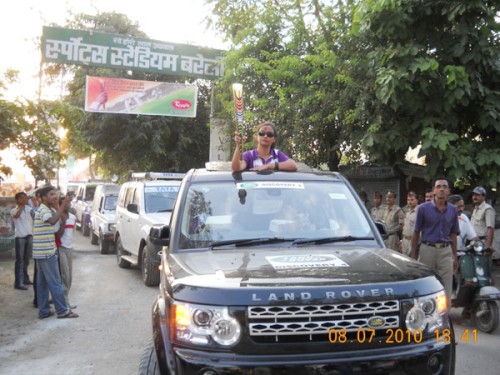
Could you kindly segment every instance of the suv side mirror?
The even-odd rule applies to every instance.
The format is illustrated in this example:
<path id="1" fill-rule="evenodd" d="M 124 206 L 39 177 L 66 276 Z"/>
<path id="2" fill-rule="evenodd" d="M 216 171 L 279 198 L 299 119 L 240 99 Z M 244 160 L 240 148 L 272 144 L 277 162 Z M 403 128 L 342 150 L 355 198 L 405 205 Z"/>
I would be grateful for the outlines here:
<path id="1" fill-rule="evenodd" d="M 382 222 L 377 220 L 376 222 L 375 220 L 375 224 L 379 232 L 384 240 L 388 238 L 387 229 L 387 228 L 386 224 Z"/>
<path id="2" fill-rule="evenodd" d="M 156 245 L 164 246 L 168 246 L 169 244 L 170 229 L 168 225 L 154 225 L 156 226 L 152 226 L 150 230 L 149 237 L 150 242 Z"/>
<path id="3" fill-rule="evenodd" d="M 138 205 L 136 204 L 131 203 L 127 205 L 127 210 L 132 213 L 136 213 L 137 215 L 138 211 Z"/>

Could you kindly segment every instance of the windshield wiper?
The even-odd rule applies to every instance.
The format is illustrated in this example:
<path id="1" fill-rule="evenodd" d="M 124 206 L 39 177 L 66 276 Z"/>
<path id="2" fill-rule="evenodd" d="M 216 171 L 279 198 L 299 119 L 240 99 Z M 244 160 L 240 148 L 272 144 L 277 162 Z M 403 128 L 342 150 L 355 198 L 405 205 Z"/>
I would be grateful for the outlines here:
<path id="1" fill-rule="evenodd" d="M 349 242 L 359 240 L 374 240 L 374 237 L 366 237 L 344 236 L 338 236 L 336 237 L 330 237 L 312 238 L 308 238 L 298 239 L 294 241 L 292 245 L 297 245 L 308 244 L 312 243 L 317 244 L 329 243 L 338 242 Z"/>
<path id="2" fill-rule="evenodd" d="M 273 237 L 268 238 L 264 238 L 242 239 L 228 240 L 220 241 L 216 241 L 212 243 L 208 246 L 209 250 L 219 246 L 233 245 L 237 247 L 242 246 L 251 246 L 263 244 L 268 244 L 284 242 L 296 241 L 296 239 L 290 238 L 289 239 L 285 238 Z"/>

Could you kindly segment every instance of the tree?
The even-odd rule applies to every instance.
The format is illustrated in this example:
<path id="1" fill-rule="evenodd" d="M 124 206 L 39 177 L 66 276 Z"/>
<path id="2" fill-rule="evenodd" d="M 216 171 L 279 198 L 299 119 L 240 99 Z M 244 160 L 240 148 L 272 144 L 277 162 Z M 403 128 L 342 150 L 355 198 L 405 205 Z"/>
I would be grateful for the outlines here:
<path id="1" fill-rule="evenodd" d="M 354 163 L 362 158 L 360 144 L 366 117 L 374 95 L 370 96 L 370 79 L 361 67 L 366 53 L 358 44 L 361 39 L 354 38 L 350 31 L 355 1 L 350 0 L 334 2 L 317 0 L 298 1 L 294 0 L 273 1 L 255 0 L 208 0 L 213 14 L 209 20 L 231 43 L 233 48 L 227 53 L 225 60 L 227 75 L 220 85 L 226 94 L 222 101 L 222 110 L 229 118 L 234 112 L 230 95 L 230 84 L 239 80 L 244 86 L 245 115 L 249 123 L 257 123 L 263 120 L 273 120 L 277 125 L 280 133 L 279 146 L 296 158 L 314 166 L 325 164 L 332 170 L 337 170 L 342 157 L 348 156 Z M 358 76 L 359 80 L 353 80 L 352 76 Z"/>
<path id="2" fill-rule="evenodd" d="M 494 187 L 500 182 L 500 67 L 499 24 L 496 18 L 500 10 L 500 3 L 496 1 L 449 1 L 443 0 L 391 1 L 374 0 L 361 2 L 358 15 L 363 38 L 374 48 L 369 55 L 371 69 L 376 76 L 376 94 L 381 104 L 378 108 L 377 121 L 371 122 L 363 144 L 371 158 L 386 162 L 403 157 L 409 147 L 420 147 L 420 156 L 425 156 L 428 176 L 445 173 L 460 184 L 470 181 Z"/>
<path id="3" fill-rule="evenodd" d="M 17 71 L 9 70 L 4 73 L 4 79 L 0 81 L 0 150 L 12 147 L 20 151 L 21 158 L 37 180 L 49 180 L 58 168 L 60 161 L 60 149 L 57 135 L 57 120 L 60 113 L 60 107 L 49 102 L 34 102 L 29 100 L 17 99 L 13 101 L 4 100 L 2 91 L 6 89 L 9 83 L 17 81 Z M 8 175 L 12 173 L 12 169 L 8 166 L 3 164 L 0 158 L 0 172 Z"/>
<path id="4" fill-rule="evenodd" d="M 70 106 L 65 109 L 70 110 L 63 124 L 68 130 L 69 147 L 72 154 L 80 158 L 93 156 L 93 168 L 99 170 L 102 175 L 109 176 L 129 177 L 131 171 L 185 171 L 193 167 L 203 166 L 208 157 L 209 133 L 209 85 L 205 82 L 199 82 L 198 110 L 196 119 L 139 115 L 88 113 L 83 112 L 85 93 L 85 77 L 89 75 L 155 81 L 188 82 L 187 78 L 140 72 L 132 72 L 122 69 L 107 69 L 85 66 L 63 66 L 59 64 L 46 64 L 45 69 L 46 76 L 50 82 L 63 72 L 72 77 L 67 85 L 68 94 L 63 101 Z M 77 14 L 65 27 L 79 29 L 94 30 L 143 38 L 147 36 L 138 29 L 138 25 L 130 21 L 125 15 L 113 12 L 94 15 Z"/>

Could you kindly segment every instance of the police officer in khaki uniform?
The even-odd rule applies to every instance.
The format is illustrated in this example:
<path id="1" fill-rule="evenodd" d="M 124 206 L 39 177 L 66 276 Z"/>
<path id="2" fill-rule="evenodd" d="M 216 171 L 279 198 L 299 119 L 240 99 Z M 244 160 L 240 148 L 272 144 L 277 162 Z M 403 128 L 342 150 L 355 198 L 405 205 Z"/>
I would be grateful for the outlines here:
<path id="1" fill-rule="evenodd" d="M 401 252 L 399 244 L 405 217 L 403 210 L 398 206 L 395 203 L 397 195 L 394 191 L 386 191 L 386 205 L 383 216 L 383 222 L 386 224 L 388 237 L 384 242 L 385 242 L 386 247 Z"/>
<path id="2" fill-rule="evenodd" d="M 404 255 L 410 256 L 411 250 L 411 240 L 413 235 L 416 217 L 418 202 L 417 195 L 414 191 L 410 191 L 407 195 L 407 204 L 408 210 L 405 216 L 402 235 L 401 246 L 401 250 Z"/>
<path id="3" fill-rule="evenodd" d="M 382 221 L 385 208 L 382 204 L 382 195 L 380 192 L 376 191 L 373 195 L 373 199 L 374 205 L 370 210 L 371 215 L 374 221 L 375 220 Z"/>
<path id="4" fill-rule="evenodd" d="M 479 186 L 474 188 L 472 195 L 472 199 L 474 204 L 474 208 L 471 219 L 472 224 L 479 238 L 485 242 L 485 248 L 490 249 L 492 248 L 495 224 L 495 211 L 492 206 L 485 202 L 486 196 L 486 190 L 482 187 Z"/>

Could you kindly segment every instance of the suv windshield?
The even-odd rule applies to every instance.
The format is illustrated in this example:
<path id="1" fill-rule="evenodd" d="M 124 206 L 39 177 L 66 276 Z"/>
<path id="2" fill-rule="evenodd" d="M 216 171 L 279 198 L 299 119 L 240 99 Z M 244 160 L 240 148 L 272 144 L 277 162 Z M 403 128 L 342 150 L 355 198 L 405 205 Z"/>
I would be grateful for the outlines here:
<path id="1" fill-rule="evenodd" d="M 149 186 L 144 188 L 145 200 L 145 213 L 151 213 L 164 212 L 171 211 L 179 189 L 179 186 Z"/>
<path id="2" fill-rule="evenodd" d="M 181 220 L 180 248 L 184 249 L 222 245 L 257 239 L 263 243 L 273 242 L 278 243 L 288 240 L 309 239 L 316 241 L 325 239 L 324 243 L 333 242 L 337 239 L 365 239 L 374 237 L 366 217 L 350 191 L 343 183 L 316 181 L 272 181 L 195 183 L 190 186 Z"/>
<path id="3" fill-rule="evenodd" d="M 85 191 L 85 201 L 92 202 L 94 198 L 95 190 L 96 192 L 97 185 L 87 185 Z"/>
<path id="4" fill-rule="evenodd" d="M 114 196 L 106 196 L 104 204 L 104 209 L 107 210 L 113 211 L 116 210 L 117 201 L 118 197 L 113 195 Z"/>

